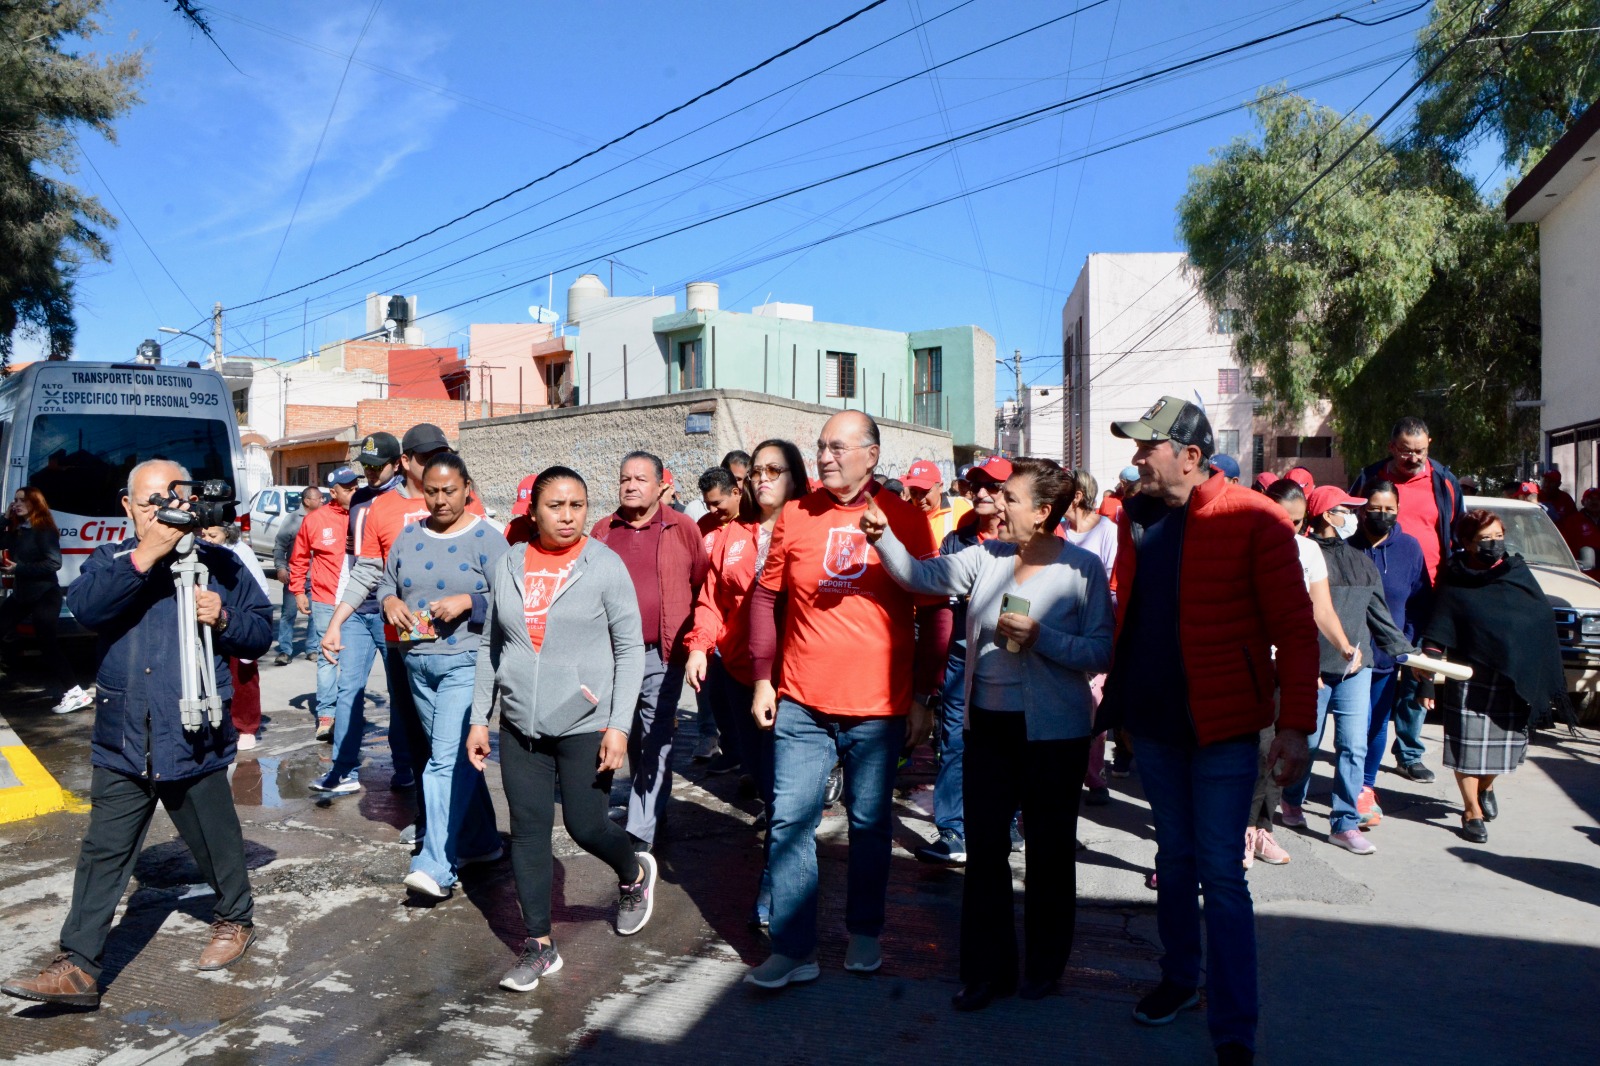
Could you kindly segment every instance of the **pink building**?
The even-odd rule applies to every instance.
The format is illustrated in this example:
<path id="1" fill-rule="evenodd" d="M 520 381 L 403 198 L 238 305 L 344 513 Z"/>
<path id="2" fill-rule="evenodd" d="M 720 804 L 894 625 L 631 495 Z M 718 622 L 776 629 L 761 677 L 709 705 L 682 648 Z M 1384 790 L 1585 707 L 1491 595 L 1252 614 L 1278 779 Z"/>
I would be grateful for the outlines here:
<path id="1" fill-rule="evenodd" d="M 576 404 L 572 354 L 574 338 L 554 335 L 552 325 L 539 323 L 489 324 L 471 325 L 469 345 L 473 395 L 499 405 L 516 405 L 520 409 L 535 410 Z"/>

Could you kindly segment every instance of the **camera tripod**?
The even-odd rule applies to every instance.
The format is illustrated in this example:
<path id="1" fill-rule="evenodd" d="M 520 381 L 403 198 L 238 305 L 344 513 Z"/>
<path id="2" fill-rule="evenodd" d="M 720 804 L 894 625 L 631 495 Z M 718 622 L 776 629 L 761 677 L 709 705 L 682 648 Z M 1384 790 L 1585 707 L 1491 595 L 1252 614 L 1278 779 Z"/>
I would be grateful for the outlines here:
<path id="1" fill-rule="evenodd" d="M 178 542 L 172 569 L 177 598 L 179 665 L 181 684 L 180 707 L 184 732 L 191 733 L 200 732 L 207 723 L 214 729 L 222 725 L 222 703 L 217 687 L 212 628 L 200 626 L 196 614 L 195 589 L 208 587 L 209 570 L 199 561 L 194 532 L 188 532 Z"/>

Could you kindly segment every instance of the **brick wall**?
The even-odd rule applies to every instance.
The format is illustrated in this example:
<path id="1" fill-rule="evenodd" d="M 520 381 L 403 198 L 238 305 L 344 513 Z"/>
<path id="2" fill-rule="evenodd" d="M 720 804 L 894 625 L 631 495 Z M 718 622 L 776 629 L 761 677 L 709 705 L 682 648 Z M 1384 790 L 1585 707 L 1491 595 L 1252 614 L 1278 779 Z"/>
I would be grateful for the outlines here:
<path id="1" fill-rule="evenodd" d="M 347 371 L 366 370 L 385 375 L 389 374 L 389 355 L 390 345 L 383 342 L 346 341 L 343 345 L 343 368 Z"/>
<path id="2" fill-rule="evenodd" d="M 286 406 L 284 436 L 294 436 L 311 432 L 348 426 L 357 422 L 357 406 L 326 406 L 303 404 L 291 404 Z"/>
<path id="3" fill-rule="evenodd" d="M 389 398 L 359 401 L 352 420 L 357 424 L 357 437 L 362 438 L 376 431 L 387 431 L 400 438 L 412 425 L 428 422 L 439 426 L 453 442 L 459 437 L 458 428 L 462 420 L 482 418 L 485 404 L 471 399 L 465 403 L 453 400 Z M 492 405 L 491 417 L 519 414 L 518 404 L 511 403 Z"/>

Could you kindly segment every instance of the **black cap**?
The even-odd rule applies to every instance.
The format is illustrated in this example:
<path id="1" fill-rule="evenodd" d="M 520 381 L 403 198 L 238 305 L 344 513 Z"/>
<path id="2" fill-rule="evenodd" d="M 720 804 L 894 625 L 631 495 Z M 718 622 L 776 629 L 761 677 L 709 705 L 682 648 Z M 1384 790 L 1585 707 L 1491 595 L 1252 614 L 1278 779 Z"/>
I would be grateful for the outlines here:
<path id="1" fill-rule="evenodd" d="M 360 465 L 378 467 L 398 460 L 401 454 L 400 442 L 391 434 L 386 432 L 377 432 L 366 437 L 356 460 Z"/>
<path id="2" fill-rule="evenodd" d="M 1214 455 L 1214 441 L 1212 429 L 1205 413 L 1198 405 L 1170 396 L 1164 396 L 1136 421 L 1112 422 L 1111 433 L 1120 438 L 1141 441 L 1170 441 L 1186 446 L 1197 446 L 1200 450 L 1204 459 Z"/>
<path id="3" fill-rule="evenodd" d="M 401 451 L 405 454 L 429 453 L 450 448 L 443 431 L 437 426 L 429 423 L 422 423 L 414 426 L 406 432 L 401 443 Z"/>

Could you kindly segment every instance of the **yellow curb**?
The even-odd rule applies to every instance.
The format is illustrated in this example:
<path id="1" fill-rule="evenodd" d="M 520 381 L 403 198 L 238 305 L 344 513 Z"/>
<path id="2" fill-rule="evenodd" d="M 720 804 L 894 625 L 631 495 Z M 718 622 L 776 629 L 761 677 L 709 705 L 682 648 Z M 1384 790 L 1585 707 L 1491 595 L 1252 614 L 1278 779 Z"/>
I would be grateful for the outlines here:
<path id="1" fill-rule="evenodd" d="M 61 787 L 26 746 L 18 744 L 0 747 L 0 757 L 7 761 L 21 784 L 0 790 L 0 824 L 27 819 L 40 815 L 65 810 L 79 812 L 88 811 L 89 805 Z"/>

